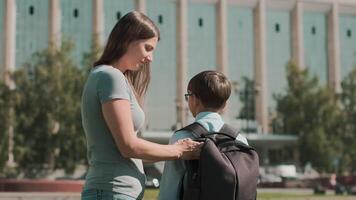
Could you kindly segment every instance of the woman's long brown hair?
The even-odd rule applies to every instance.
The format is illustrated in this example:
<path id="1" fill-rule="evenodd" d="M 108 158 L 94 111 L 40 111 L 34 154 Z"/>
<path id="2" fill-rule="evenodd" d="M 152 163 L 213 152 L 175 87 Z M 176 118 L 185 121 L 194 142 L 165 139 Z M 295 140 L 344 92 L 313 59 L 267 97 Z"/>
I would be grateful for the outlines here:
<path id="1" fill-rule="evenodd" d="M 132 11 L 127 14 L 120 19 L 116 24 L 110 34 L 107 43 L 101 56 L 98 61 L 95 62 L 93 67 L 100 65 L 111 65 L 117 61 L 125 54 L 130 43 L 138 40 L 145 39 L 149 39 L 155 37 L 160 38 L 160 34 L 159 30 L 152 20 L 142 13 L 136 11 Z M 142 64 L 138 71 L 131 71 L 127 70 L 124 74 L 133 88 L 136 96 L 142 107 L 143 103 L 143 99 L 146 93 L 150 80 L 150 64 Z"/>

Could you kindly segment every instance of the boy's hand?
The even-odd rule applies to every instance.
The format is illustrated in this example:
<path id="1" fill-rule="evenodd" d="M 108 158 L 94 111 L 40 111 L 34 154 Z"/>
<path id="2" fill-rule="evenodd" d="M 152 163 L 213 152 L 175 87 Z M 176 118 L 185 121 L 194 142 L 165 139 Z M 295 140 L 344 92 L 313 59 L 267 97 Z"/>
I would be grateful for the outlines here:
<path id="1" fill-rule="evenodd" d="M 201 148 L 203 144 L 202 142 L 198 142 L 194 141 L 189 138 L 185 139 L 179 140 L 173 145 L 175 145 L 179 148 L 182 153 L 179 159 L 186 160 L 192 160 L 199 159 L 200 155 Z"/>

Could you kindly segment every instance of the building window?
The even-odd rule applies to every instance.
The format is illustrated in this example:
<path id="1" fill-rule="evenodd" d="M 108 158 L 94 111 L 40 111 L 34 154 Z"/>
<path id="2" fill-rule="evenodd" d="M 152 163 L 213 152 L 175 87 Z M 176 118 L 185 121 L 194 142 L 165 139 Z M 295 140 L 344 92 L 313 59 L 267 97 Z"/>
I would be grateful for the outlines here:
<path id="1" fill-rule="evenodd" d="M 311 31 L 312 35 L 315 35 L 316 33 L 316 27 L 314 26 L 313 25 Z"/>
<path id="2" fill-rule="evenodd" d="M 277 22 L 275 25 L 275 30 L 278 34 L 280 31 L 280 26 Z"/>
<path id="3" fill-rule="evenodd" d="M 29 8 L 29 14 L 32 15 L 34 14 L 34 6 L 31 5 Z"/>
<path id="4" fill-rule="evenodd" d="M 352 37 L 352 32 L 349 28 L 347 31 L 347 37 L 350 38 Z"/>
<path id="5" fill-rule="evenodd" d="M 200 17 L 198 21 L 199 27 L 203 27 L 203 19 L 201 18 Z"/>
<path id="6" fill-rule="evenodd" d="M 78 9 L 74 9 L 73 14 L 74 18 L 78 18 L 79 17 L 79 13 Z"/>
<path id="7" fill-rule="evenodd" d="M 118 20 L 121 18 L 121 12 L 119 10 L 116 14 L 117 21 Z"/>
<path id="8" fill-rule="evenodd" d="M 164 16 L 160 15 L 158 17 L 158 23 L 161 24 L 163 23 L 163 17 Z"/>

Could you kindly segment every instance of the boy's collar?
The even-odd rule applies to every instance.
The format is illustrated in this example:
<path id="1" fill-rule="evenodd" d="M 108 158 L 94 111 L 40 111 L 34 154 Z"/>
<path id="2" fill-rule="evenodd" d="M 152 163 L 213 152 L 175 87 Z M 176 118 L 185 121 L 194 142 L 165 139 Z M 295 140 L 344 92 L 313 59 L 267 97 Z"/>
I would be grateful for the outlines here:
<path id="1" fill-rule="evenodd" d="M 198 113 L 195 119 L 195 121 L 199 120 L 203 118 L 205 118 L 209 116 L 210 117 L 220 117 L 220 114 L 216 112 L 207 111 L 203 111 L 203 112 Z"/>

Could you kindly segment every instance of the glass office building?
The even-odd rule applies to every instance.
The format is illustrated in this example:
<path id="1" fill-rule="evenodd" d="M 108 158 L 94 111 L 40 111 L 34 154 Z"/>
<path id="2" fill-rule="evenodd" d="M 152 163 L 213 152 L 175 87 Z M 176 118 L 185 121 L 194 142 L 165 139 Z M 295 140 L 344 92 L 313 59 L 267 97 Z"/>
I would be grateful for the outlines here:
<path id="1" fill-rule="evenodd" d="M 69 39 L 74 42 L 75 48 L 72 55 L 75 62 L 81 66 L 83 54 L 90 51 L 92 40 L 99 34 L 104 43 L 116 21 L 128 12 L 135 9 L 144 12 L 155 21 L 161 32 L 161 39 L 154 54 L 154 60 L 152 64 L 152 80 L 144 108 L 147 116 L 146 131 L 169 131 L 187 123 L 192 119 L 183 98 L 184 91 L 188 80 L 195 74 L 203 70 L 216 69 L 227 74 L 234 85 L 228 108 L 224 115 L 226 119 L 233 121 L 239 117 L 242 104 L 240 97 L 244 85 L 243 76 L 255 81 L 254 89 L 256 109 L 255 120 L 262 133 L 269 132 L 268 123 L 270 114 L 274 112 L 276 105 L 272 95 L 284 92 L 287 84 L 285 71 L 288 61 L 293 60 L 302 68 L 308 68 L 312 74 L 318 77 L 321 84 L 329 84 L 337 90 L 343 77 L 355 67 L 356 61 L 356 2 L 349 0 L 327 0 L 323 1 L 309 0 L 146 0 L 0 0 L 0 64 L 1 70 L 16 70 L 29 60 L 34 52 L 45 49 L 53 38 L 57 40 Z M 51 37 L 51 34 L 57 34 L 61 37 Z M 53 29 L 57 30 L 61 33 L 53 33 Z"/>

